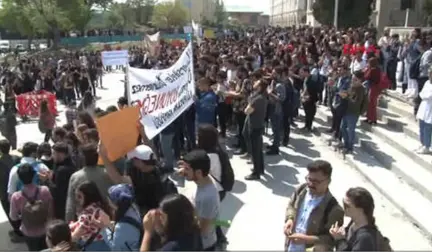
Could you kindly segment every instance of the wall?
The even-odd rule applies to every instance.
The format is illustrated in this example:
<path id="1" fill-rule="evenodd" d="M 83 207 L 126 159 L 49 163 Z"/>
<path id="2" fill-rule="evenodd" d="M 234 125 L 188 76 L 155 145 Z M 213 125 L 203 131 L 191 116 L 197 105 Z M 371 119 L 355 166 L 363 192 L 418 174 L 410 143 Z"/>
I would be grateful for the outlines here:
<path id="1" fill-rule="evenodd" d="M 63 38 L 60 43 L 61 45 L 74 46 L 84 46 L 91 43 L 113 43 L 117 42 L 136 41 L 141 41 L 144 37 L 141 35 L 125 36 L 97 36 L 83 37 L 79 37 Z M 160 38 L 168 40 L 183 39 L 187 39 L 187 34 L 162 34 Z"/>
<path id="2" fill-rule="evenodd" d="M 229 12 L 228 15 L 232 18 L 238 20 L 239 23 L 243 25 L 247 25 L 256 26 L 260 25 L 260 19 L 261 13 L 257 13 L 239 12 Z"/>

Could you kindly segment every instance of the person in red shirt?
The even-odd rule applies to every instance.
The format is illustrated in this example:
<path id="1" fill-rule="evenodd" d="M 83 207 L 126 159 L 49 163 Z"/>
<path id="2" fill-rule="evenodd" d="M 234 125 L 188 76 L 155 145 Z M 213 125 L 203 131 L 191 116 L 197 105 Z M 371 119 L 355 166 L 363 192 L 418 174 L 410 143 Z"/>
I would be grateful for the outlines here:
<path id="1" fill-rule="evenodd" d="M 365 78 L 369 83 L 369 100 L 367 112 L 366 117 L 367 117 L 366 122 L 370 124 L 377 124 L 377 109 L 378 97 L 381 91 L 380 86 L 381 76 L 381 72 L 378 66 L 378 58 L 373 57 L 368 60 L 368 64 L 367 68 L 365 72 Z"/>

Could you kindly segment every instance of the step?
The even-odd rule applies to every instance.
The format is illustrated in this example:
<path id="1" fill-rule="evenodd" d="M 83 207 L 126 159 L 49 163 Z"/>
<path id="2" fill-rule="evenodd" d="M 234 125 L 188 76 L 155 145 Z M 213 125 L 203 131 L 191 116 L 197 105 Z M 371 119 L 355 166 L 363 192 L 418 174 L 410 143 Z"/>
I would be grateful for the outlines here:
<path id="1" fill-rule="evenodd" d="M 396 205 L 420 227 L 426 232 L 431 235 L 432 230 L 431 221 L 423 222 L 425 217 L 424 213 L 419 212 L 418 208 L 422 208 L 432 210 L 432 186 L 429 186 L 432 178 L 432 174 L 429 170 L 424 168 L 413 161 L 411 157 L 414 153 L 408 156 L 383 141 L 378 137 L 371 137 L 372 133 L 368 133 L 363 130 L 359 130 L 359 134 L 357 134 L 361 144 L 354 155 L 348 155 L 344 158 L 349 162 L 373 183 L 387 197 Z M 396 187 L 398 192 L 402 188 L 405 192 L 401 195 L 409 195 L 413 200 L 406 200 L 400 199 L 400 194 L 392 192 Z M 323 116 L 328 118 L 330 111 L 320 107 L 317 111 L 317 116 Z M 371 166 L 379 167 L 380 171 L 369 172 Z M 323 121 L 329 122 L 327 118 Z M 392 157 L 397 157 L 395 161 Z M 403 186 L 399 185 L 402 181 Z M 365 127 L 363 123 L 361 127 Z M 384 150 L 384 153 L 379 150 Z M 390 169 L 383 168 L 383 166 L 388 168 Z M 363 161 L 368 159 L 370 161 Z"/>
<path id="2" fill-rule="evenodd" d="M 410 137 L 414 139 L 419 139 L 419 128 L 418 124 L 419 123 L 414 120 L 407 118 L 401 117 L 392 113 L 390 113 L 385 109 L 379 108 L 379 120 L 386 123 L 387 127 L 389 127 L 389 129 L 397 132 L 401 132 L 405 133 L 408 137 Z"/>
<path id="3" fill-rule="evenodd" d="M 432 236 L 432 218 L 430 218 L 430 211 L 432 208 L 432 202 L 390 170 L 383 168 L 377 160 L 362 150 L 356 150 L 353 155 L 348 155 L 344 158 L 348 165 L 354 168 L 358 171 L 373 185 L 377 188 L 377 190 L 402 211 L 402 213 L 424 232 L 429 236 Z"/>
<path id="4" fill-rule="evenodd" d="M 386 90 L 385 93 L 385 95 L 391 98 L 407 104 L 412 105 L 414 104 L 412 99 L 409 99 L 404 96 L 400 91 L 394 90 Z"/>
<path id="5" fill-rule="evenodd" d="M 386 109 L 390 113 L 396 114 L 396 115 L 410 119 L 415 120 L 415 116 L 413 112 L 413 105 L 402 102 L 395 99 L 390 98 L 386 97 L 381 97 L 381 99 L 379 99 L 378 106 L 379 107 Z"/>
<path id="6" fill-rule="evenodd" d="M 405 138 L 399 134 L 398 136 L 391 134 L 384 129 L 374 125 L 372 132 L 360 138 L 360 145 L 363 150 L 373 156 L 385 167 L 389 169 L 409 184 L 415 188 L 427 198 L 432 201 L 432 163 L 431 165 L 432 157 L 431 155 L 428 162 L 427 158 L 417 154 L 403 147 L 407 144 L 412 144 L 413 140 Z M 365 127 L 361 127 L 364 133 Z"/>

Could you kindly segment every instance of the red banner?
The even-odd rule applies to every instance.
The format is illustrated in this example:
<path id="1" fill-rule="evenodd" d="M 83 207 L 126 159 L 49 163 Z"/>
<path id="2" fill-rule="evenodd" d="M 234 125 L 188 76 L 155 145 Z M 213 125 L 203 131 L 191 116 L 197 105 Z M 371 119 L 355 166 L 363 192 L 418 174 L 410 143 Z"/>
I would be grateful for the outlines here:
<path id="1" fill-rule="evenodd" d="M 30 92 L 19 95 L 16 97 L 18 114 L 21 116 L 29 116 L 38 117 L 39 113 L 40 102 L 46 99 L 48 103 L 48 107 L 52 114 L 57 115 L 56 102 L 56 96 L 49 92 L 41 90 L 43 91 L 38 91 Z"/>

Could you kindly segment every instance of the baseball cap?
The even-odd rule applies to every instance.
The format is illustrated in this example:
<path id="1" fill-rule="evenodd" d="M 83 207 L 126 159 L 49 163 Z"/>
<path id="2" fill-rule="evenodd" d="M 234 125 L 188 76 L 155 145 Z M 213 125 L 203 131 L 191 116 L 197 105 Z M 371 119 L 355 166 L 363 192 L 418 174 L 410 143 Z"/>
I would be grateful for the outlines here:
<path id="1" fill-rule="evenodd" d="M 132 202 L 134 199 L 134 191 L 132 186 L 128 184 L 116 184 L 118 185 L 111 186 L 108 190 L 109 199 L 115 204 L 117 204 L 120 202 Z"/>
<path id="2" fill-rule="evenodd" d="M 154 154 L 152 150 L 149 146 L 145 145 L 140 145 L 136 147 L 131 151 L 127 153 L 127 159 L 129 160 L 134 159 L 138 159 L 142 161 L 153 161 L 154 159 Z"/>

